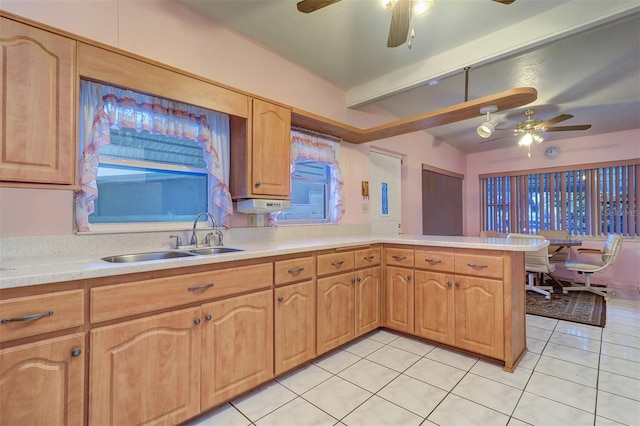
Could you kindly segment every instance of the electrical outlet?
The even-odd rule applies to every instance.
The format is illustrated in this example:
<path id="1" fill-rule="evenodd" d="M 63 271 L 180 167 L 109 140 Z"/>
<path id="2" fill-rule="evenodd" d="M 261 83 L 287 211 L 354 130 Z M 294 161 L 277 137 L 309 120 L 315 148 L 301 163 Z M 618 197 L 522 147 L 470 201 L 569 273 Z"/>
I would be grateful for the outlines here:
<path id="1" fill-rule="evenodd" d="M 368 213 L 368 202 L 367 204 L 366 202 L 362 204 L 362 213 L 364 214 Z"/>
<path id="2" fill-rule="evenodd" d="M 260 227 L 264 227 L 265 225 L 265 214 L 257 214 L 257 217 L 256 226 Z"/>
<path id="3" fill-rule="evenodd" d="M 248 226 L 251 227 L 256 227 L 257 225 L 257 214 L 248 214 Z"/>

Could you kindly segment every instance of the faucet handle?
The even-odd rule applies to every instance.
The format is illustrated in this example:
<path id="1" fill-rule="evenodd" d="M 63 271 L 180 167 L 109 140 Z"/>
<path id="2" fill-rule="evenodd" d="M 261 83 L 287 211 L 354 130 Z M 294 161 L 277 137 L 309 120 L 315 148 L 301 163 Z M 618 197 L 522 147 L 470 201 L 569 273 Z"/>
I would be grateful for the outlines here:
<path id="1" fill-rule="evenodd" d="M 178 249 L 181 245 L 182 247 L 182 240 L 180 236 L 174 235 L 170 235 L 169 239 L 170 238 L 175 238 L 176 240 L 176 249 Z"/>
<path id="2" fill-rule="evenodd" d="M 218 228 L 217 230 L 216 228 L 215 233 L 217 237 L 217 246 L 223 246 L 223 240 L 224 234 Z"/>
<path id="3" fill-rule="evenodd" d="M 210 246 L 211 244 L 211 237 L 214 235 L 212 234 L 214 233 L 210 232 L 205 235 L 205 245 Z"/>

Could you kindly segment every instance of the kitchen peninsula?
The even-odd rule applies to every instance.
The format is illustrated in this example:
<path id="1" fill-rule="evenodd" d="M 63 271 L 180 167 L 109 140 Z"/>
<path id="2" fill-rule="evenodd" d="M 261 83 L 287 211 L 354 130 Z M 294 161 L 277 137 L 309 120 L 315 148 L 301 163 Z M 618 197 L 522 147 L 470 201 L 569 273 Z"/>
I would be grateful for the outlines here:
<path id="1" fill-rule="evenodd" d="M 113 264 L 100 259 L 104 256 L 124 253 L 71 254 L 47 260 L 34 257 L 0 263 L 0 348 L 1 374 L 21 390 L 22 402 L 1 417 L 19 418 L 28 414 L 78 419 L 77 423 L 102 424 L 127 419 L 142 423 L 152 418 L 175 424 L 190 419 L 381 326 L 486 357 L 512 372 L 526 351 L 525 324 L 524 252 L 542 248 L 547 242 L 467 237 L 403 236 L 356 236 L 229 244 L 244 251 L 154 261 Z M 50 360 L 56 373 L 35 366 L 29 374 L 63 390 L 64 398 L 42 402 L 37 388 L 30 385 L 20 367 L 37 358 Z M 33 412 L 33 406 L 44 406 L 43 412 Z"/>

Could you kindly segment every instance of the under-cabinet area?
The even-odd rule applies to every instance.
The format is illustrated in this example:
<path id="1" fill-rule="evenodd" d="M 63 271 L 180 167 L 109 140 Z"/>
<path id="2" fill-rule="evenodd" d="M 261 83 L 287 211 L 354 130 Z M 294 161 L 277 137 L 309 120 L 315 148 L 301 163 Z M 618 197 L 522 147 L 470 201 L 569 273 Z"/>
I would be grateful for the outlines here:
<path id="1" fill-rule="evenodd" d="M 375 329 L 384 327 L 490 358 L 511 372 L 525 351 L 524 288 L 513 276 L 523 273 L 523 252 L 434 247 L 374 243 L 256 258 L 50 284 L 1 289 L 0 372 L 5 379 L 0 384 L 1 424 L 178 424 L 202 414 Z M 42 389 L 57 397 L 42 401 Z"/>

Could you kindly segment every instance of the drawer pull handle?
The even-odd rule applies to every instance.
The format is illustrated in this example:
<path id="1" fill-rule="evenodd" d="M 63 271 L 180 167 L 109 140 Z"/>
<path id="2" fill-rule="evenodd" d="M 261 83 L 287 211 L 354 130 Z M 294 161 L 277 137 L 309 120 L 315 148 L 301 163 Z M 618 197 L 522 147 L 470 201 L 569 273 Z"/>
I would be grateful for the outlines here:
<path id="1" fill-rule="evenodd" d="M 214 286 L 214 283 L 209 283 L 211 284 L 207 284 L 198 286 L 188 287 L 187 291 L 195 291 L 210 288 Z"/>
<path id="2" fill-rule="evenodd" d="M 485 264 L 468 263 L 467 265 L 472 268 L 477 269 L 481 269 L 486 268 L 489 266 Z"/>
<path id="3" fill-rule="evenodd" d="M 426 258 L 425 261 L 432 265 L 437 264 L 442 262 L 441 260 L 437 259 L 430 258 Z"/>
<path id="4" fill-rule="evenodd" d="M 1 320 L 2 325 L 3 324 L 11 322 L 30 321 L 36 320 L 44 317 L 53 315 L 54 311 L 48 311 L 46 312 L 24 316 L 15 318 L 6 318 Z"/>
<path id="5" fill-rule="evenodd" d="M 77 357 L 81 355 L 82 352 L 80 348 L 74 348 L 71 352 L 71 356 L 73 357 Z"/>
<path id="6" fill-rule="evenodd" d="M 288 270 L 288 273 L 292 274 L 296 274 L 302 272 L 304 269 L 304 267 L 299 267 L 301 268 L 296 268 Z"/>
<path id="7" fill-rule="evenodd" d="M 341 266 L 344 262 L 345 261 L 335 261 L 331 263 L 332 266 L 337 267 Z"/>
<path id="8" fill-rule="evenodd" d="M 401 261 L 406 259 L 406 256 L 402 256 L 394 255 L 393 258 L 397 261 Z"/>
<path id="9" fill-rule="evenodd" d="M 366 261 L 370 261 L 374 259 L 374 256 L 365 256 L 364 259 Z"/>

